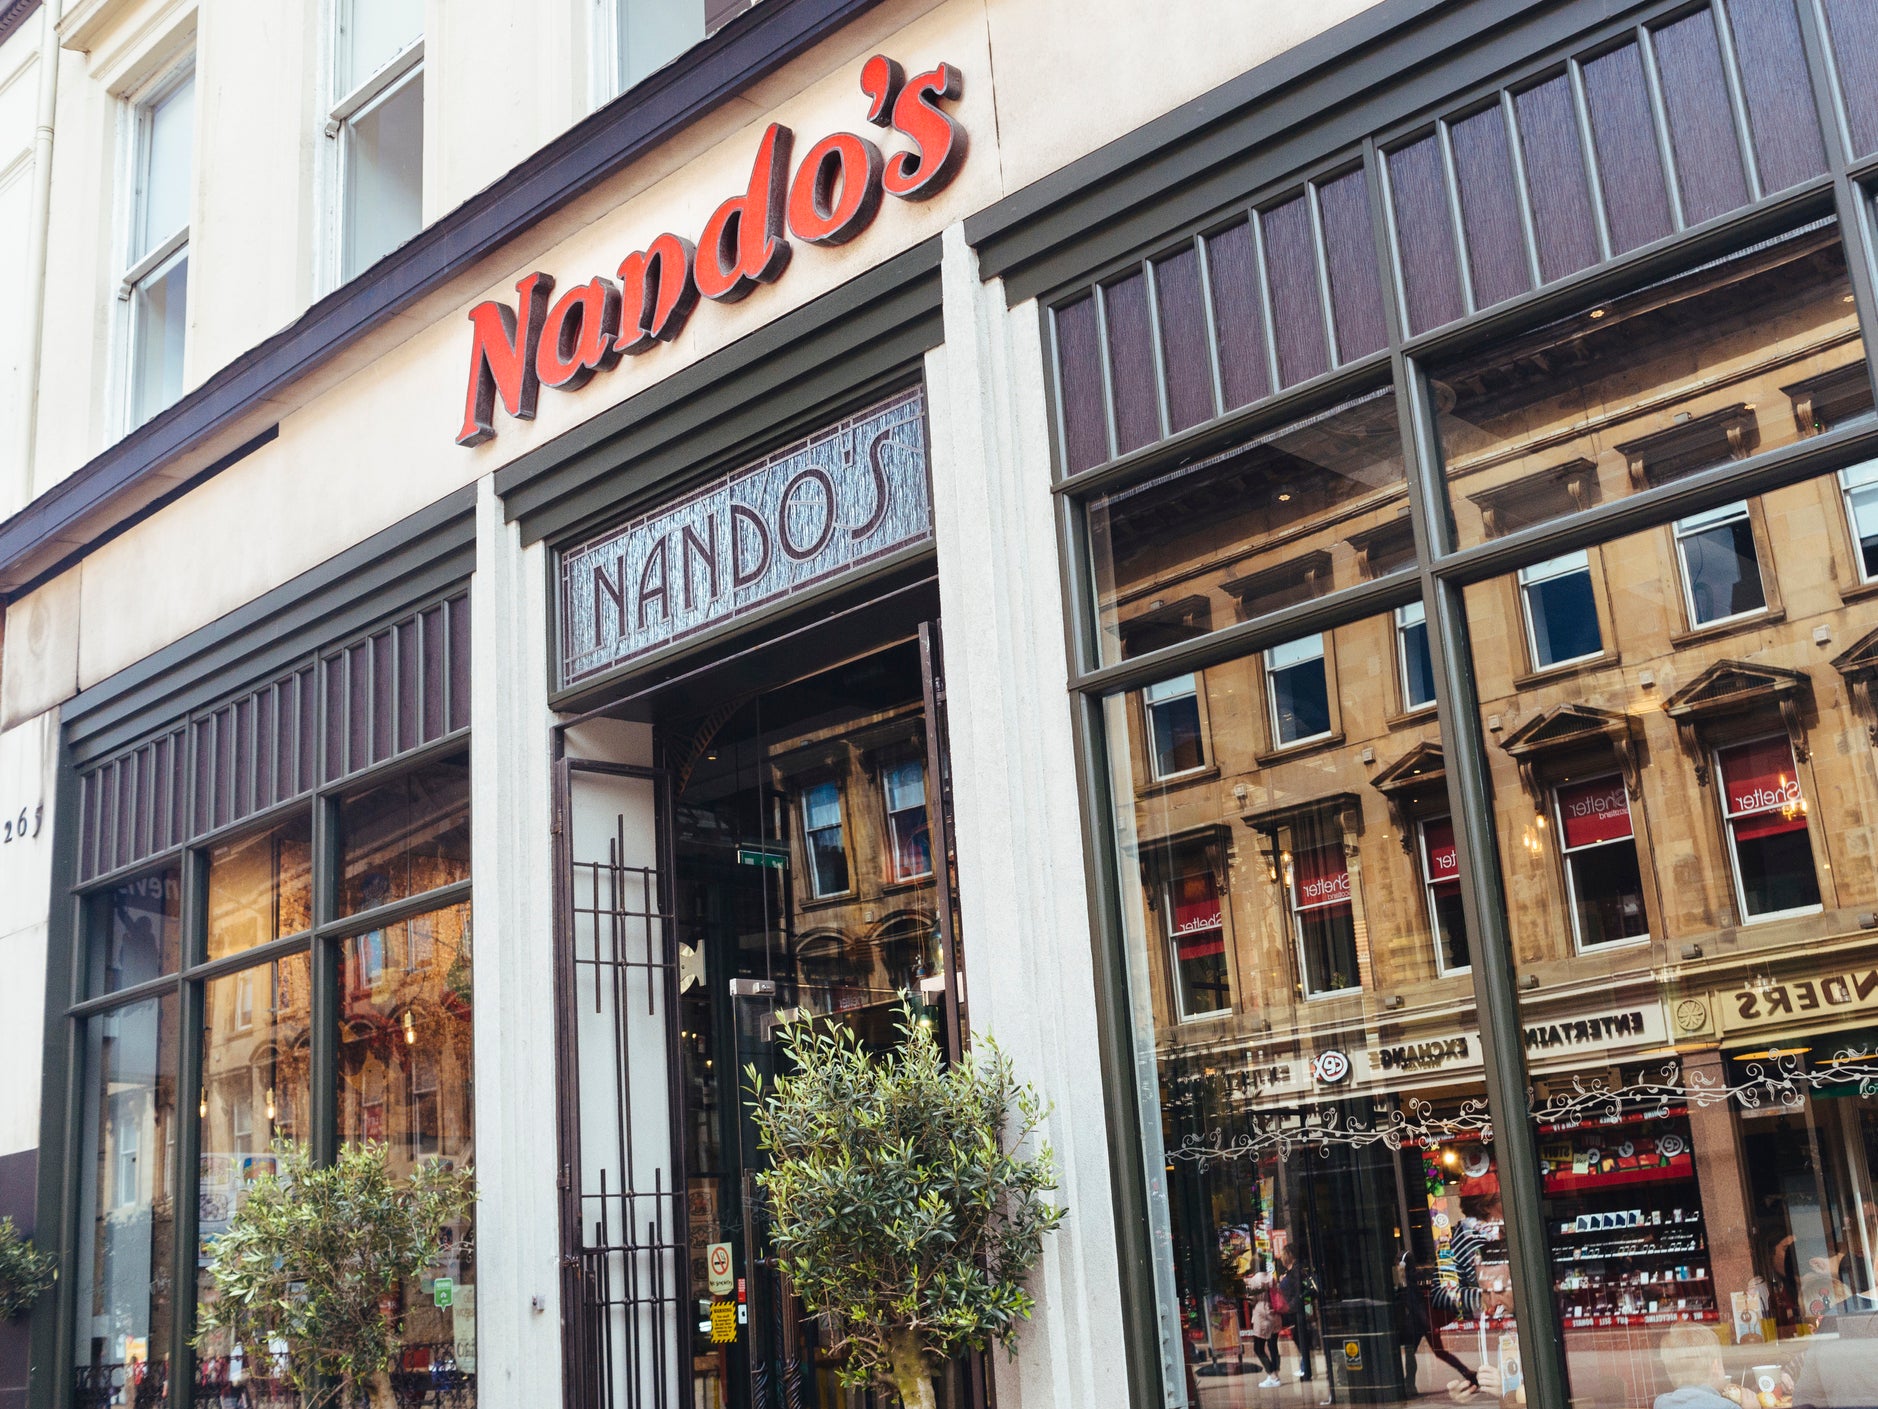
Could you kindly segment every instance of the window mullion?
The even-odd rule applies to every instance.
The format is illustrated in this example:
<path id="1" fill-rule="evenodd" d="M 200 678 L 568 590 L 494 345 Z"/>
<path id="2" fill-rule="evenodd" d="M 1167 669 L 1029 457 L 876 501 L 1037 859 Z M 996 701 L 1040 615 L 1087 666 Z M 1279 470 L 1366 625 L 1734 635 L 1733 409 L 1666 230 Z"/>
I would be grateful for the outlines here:
<path id="1" fill-rule="evenodd" d="M 201 1131 L 200 1107 L 203 1076 L 204 985 L 199 981 L 182 981 L 178 1004 L 180 1028 L 177 1056 L 176 1162 L 170 1174 L 174 1212 L 171 1285 L 170 1409 L 193 1409 L 194 1363 L 191 1342 L 195 1324 L 199 1206 L 196 1190 L 200 1163 Z M 183 966 L 199 960 L 206 948 L 207 906 L 207 857 L 200 850 L 186 853 L 182 870 Z"/>
<path id="2" fill-rule="evenodd" d="M 339 854 L 334 800 L 322 797 L 315 800 L 312 836 L 312 896 L 315 939 L 311 944 L 309 1114 L 311 1152 L 316 1163 L 329 1163 L 337 1154 L 337 1058 L 338 940 L 323 937 L 323 927 L 331 922 L 335 909 Z"/>

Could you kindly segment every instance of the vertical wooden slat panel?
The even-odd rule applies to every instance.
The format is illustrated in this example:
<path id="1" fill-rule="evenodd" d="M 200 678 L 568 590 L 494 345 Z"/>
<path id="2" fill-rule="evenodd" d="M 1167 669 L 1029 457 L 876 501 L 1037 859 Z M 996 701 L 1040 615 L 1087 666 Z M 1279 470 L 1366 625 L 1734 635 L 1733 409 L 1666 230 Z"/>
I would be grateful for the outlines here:
<path id="1" fill-rule="evenodd" d="M 423 732 L 420 718 L 422 651 L 419 618 L 414 616 L 397 625 L 398 645 L 396 655 L 398 663 L 397 704 L 397 746 L 401 752 L 415 748 L 423 743 Z"/>
<path id="2" fill-rule="evenodd" d="M 422 674 L 424 691 L 422 706 L 424 737 L 426 742 L 440 738 L 447 732 L 445 712 L 446 696 L 446 663 L 444 658 L 447 633 L 444 609 L 439 606 L 426 610 L 421 617 L 424 648 Z"/>
<path id="3" fill-rule="evenodd" d="M 1144 273 L 1138 272 L 1104 286 L 1110 370 L 1117 431 L 1117 453 L 1125 454 L 1161 439 L 1151 319 Z"/>
<path id="4" fill-rule="evenodd" d="M 1583 72 L 1614 255 L 1625 252 L 1672 233 L 1673 224 L 1642 58 L 1636 43 L 1619 47 L 1584 64 Z"/>
<path id="5" fill-rule="evenodd" d="M 1855 155 L 1866 155 L 1878 149 L 1878 0 L 1823 0 L 1836 69 L 1845 103 Z M 1753 62 L 1744 54 L 1744 66 Z"/>
<path id="6" fill-rule="evenodd" d="M 447 714 L 449 727 L 452 731 L 469 727 L 470 717 L 471 640 L 469 603 L 466 595 L 450 599 L 446 605 L 449 630 L 449 689 Z"/>
<path id="7" fill-rule="evenodd" d="M 1205 302 L 1198 251 L 1190 244 L 1154 265 L 1171 431 L 1177 433 L 1212 418 L 1215 413 Z"/>
<path id="8" fill-rule="evenodd" d="M 369 643 L 359 643 L 347 650 L 347 677 L 348 687 L 345 706 L 347 747 L 346 770 L 348 774 L 367 766 L 371 759 L 371 677 L 372 663 Z"/>
<path id="9" fill-rule="evenodd" d="M 1348 363 L 1382 349 L 1387 340 L 1381 281 L 1364 172 L 1359 168 L 1319 187 L 1318 196 L 1340 362 Z"/>
<path id="10" fill-rule="evenodd" d="M 138 808 L 136 760 L 135 755 L 127 755 L 114 764 L 116 791 L 113 866 L 117 867 L 132 864 L 136 859 L 132 842 L 134 822 Z"/>
<path id="11" fill-rule="evenodd" d="M 115 761 L 102 770 L 101 796 L 99 870 L 104 871 L 114 870 L 117 864 L 116 825 L 120 801 L 119 791 L 122 772 Z"/>
<path id="12" fill-rule="evenodd" d="M 216 759 L 215 754 L 213 716 L 205 716 L 192 722 L 192 751 L 195 763 L 194 798 L 194 814 L 191 820 L 191 835 L 202 835 L 212 829 L 212 817 Z"/>
<path id="13" fill-rule="evenodd" d="M 130 845 L 133 858 L 140 860 L 152 854 L 153 813 L 155 804 L 156 745 L 155 741 L 136 751 L 136 804 L 131 831 Z"/>
<path id="14" fill-rule="evenodd" d="M 1769 195 L 1825 172 L 1827 159 L 1812 97 L 1800 31 L 1792 0 L 1728 0 L 1726 7 L 1746 101 L 1756 160 L 1763 190 Z"/>
<path id="15" fill-rule="evenodd" d="M 1071 473 L 1086 469 L 1110 459 L 1102 364 L 1093 292 L 1055 310 L 1056 348 L 1062 407 L 1064 469 Z"/>
<path id="16" fill-rule="evenodd" d="M 170 805 L 171 827 L 168 843 L 172 846 L 182 845 L 188 831 L 189 809 L 189 780 L 191 764 L 188 727 L 184 726 L 171 734 L 171 794 Z"/>
<path id="17" fill-rule="evenodd" d="M 1225 405 L 1228 410 L 1263 399 L 1271 393 L 1267 344 L 1258 281 L 1257 257 L 1249 221 L 1231 226 L 1207 239 L 1207 254 Z"/>
<path id="18" fill-rule="evenodd" d="M 370 696 L 366 707 L 368 716 L 367 728 L 371 741 L 371 762 L 381 763 L 396 755 L 394 738 L 396 671 L 393 656 L 393 637 L 391 631 L 383 631 L 370 639 L 372 662 Z"/>
<path id="19" fill-rule="evenodd" d="M 1437 139 L 1432 135 L 1389 153 L 1387 160 L 1391 196 L 1410 332 L 1419 333 L 1461 317 L 1465 311 L 1456 255 L 1446 180 Z"/>
<path id="20" fill-rule="evenodd" d="M 150 844 L 152 853 L 167 850 L 172 843 L 174 767 L 172 736 L 163 736 L 154 741 L 151 747 L 152 761 L 151 823 L 152 829 Z"/>
<path id="21" fill-rule="evenodd" d="M 347 773 L 346 692 L 347 654 L 343 651 L 326 658 L 323 664 L 325 675 L 324 704 L 324 781 L 331 782 Z"/>
<path id="22" fill-rule="evenodd" d="M 1469 266 L 1477 305 L 1483 308 L 1527 291 L 1532 284 L 1510 143 L 1503 111 L 1497 105 L 1451 124 L 1450 132 Z"/>
<path id="23" fill-rule="evenodd" d="M 1330 368 L 1314 238 L 1306 198 L 1302 194 L 1260 214 L 1266 254 L 1266 264 L 1281 385 L 1288 386 L 1321 374 Z"/>
<path id="24" fill-rule="evenodd" d="M 95 771 L 81 778 L 78 791 L 78 816 L 77 823 L 79 843 L 78 871 L 81 879 L 88 879 L 96 874 L 96 846 L 98 831 L 98 777 Z"/>
<path id="25" fill-rule="evenodd" d="M 1686 220 L 1692 225 L 1746 205 L 1750 199 L 1715 21 L 1710 11 L 1700 10 L 1651 33 Z"/>
<path id="26" fill-rule="evenodd" d="M 1562 75 L 1516 95 L 1515 105 L 1528 194 L 1532 209 L 1542 279 L 1553 282 L 1597 262 L 1599 250 L 1587 168 L 1581 144 L 1569 79 Z"/>
<path id="27" fill-rule="evenodd" d="M 216 712 L 216 783 L 212 826 L 220 828 L 234 820 L 234 804 L 238 783 L 238 731 L 234 711 L 227 706 Z"/>
<path id="28" fill-rule="evenodd" d="M 318 699 L 318 667 L 308 667 L 296 676 L 296 691 L 299 719 L 296 735 L 299 752 L 299 792 L 311 791 L 316 785 L 319 745 Z"/>

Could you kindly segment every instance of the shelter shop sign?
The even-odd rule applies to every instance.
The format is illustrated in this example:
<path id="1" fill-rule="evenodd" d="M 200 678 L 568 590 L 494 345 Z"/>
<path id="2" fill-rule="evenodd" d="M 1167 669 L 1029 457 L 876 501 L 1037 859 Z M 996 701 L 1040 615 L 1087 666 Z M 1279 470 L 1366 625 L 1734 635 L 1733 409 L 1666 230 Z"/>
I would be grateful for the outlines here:
<path id="1" fill-rule="evenodd" d="M 563 684 L 573 684 L 931 538 L 924 391 L 915 389 L 891 398 L 625 525 L 563 553 L 560 562 L 560 658 Z"/>
<path id="2" fill-rule="evenodd" d="M 468 389 L 457 444 L 472 447 L 493 437 L 496 402 L 514 419 L 534 419 L 541 386 L 572 392 L 625 357 L 642 355 L 679 337 L 700 298 L 731 304 L 783 276 L 792 258 L 791 238 L 815 245 L 845 245 L 872 225 L 885 195 L 912 202 L 929 200 L 948 186 L 964 163 L 968 136 L 946 107 L 963 95 L 962 73 L 948 62 L 909 79 L 896 61 L 878 54 L 864 62 L 859 77 L 868 123 L 892 131 L 911 147 L 886 154 L 869 138 L 841 131 L 813 143 L 791 173 L 794 133 L 780 124 L 769 124 L 758 143 L 747 189 L 721 202 L 694 241 L 669 231 L 624 255 L 613 277 L 596 276 L 554 298 L 555 278 L 533 271 L 516 284 L 517 306 L 492 299 L 473 306 Z"/>

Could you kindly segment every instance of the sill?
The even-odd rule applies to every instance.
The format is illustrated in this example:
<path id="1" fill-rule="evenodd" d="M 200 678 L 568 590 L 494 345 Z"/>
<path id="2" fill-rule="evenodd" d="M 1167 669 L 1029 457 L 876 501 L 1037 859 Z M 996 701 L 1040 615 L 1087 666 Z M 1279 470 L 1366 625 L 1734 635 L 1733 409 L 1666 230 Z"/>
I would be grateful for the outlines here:
<path id="1" fill-rule="evenodd" d="M 1786 615 L 1783 607 L 1764 607 L 1753 611 L 1724 618 L 1669 636 L 1669 642 L 1673 649 L 1706 642 L 1727 636 L 1737 631 L 1782 622 Z"/>
<path id="2" fill-rule="evenodd" d="M 832 908 L 856 902 L 860 899 L 860 892 L 854 888 L 843 892 L 808 898 L 799 903 L 804 911 Z"/>
<path id="3" fill-rule="evenodd" d="M 1384 717 L 1385 728 L 1396 729 L 1425 723 L 1435 718 L 1437 707 L 1434 701 Z"/>
<path id="4" fill-rule="evenodd" d="M 1262 767 L 1306 756 L 1323 750 L 1340 746 L 1345 742 L 1345 737 L 1341 731 L 1292 742 L 1255 755 L 1255 762 Z M 1341 990 L 1347 992 L 1358 990 Z"/>
<path id="5" fill-rule="evenodd" d="M 1771 922 L 1822 914 L 1824 910 L 1823 902 L 1808 906 L 1762 914 L 1743 918 L 1740 926 L 1744 928 Z"/>
<path id="6" fill-rule="evenodd" d="M 1206 780 L 1215 780 L 1221 775 L 1217 762 L 1150 780 L 1136 788 L 1137 797 L 1153 796 L 1190 783 Z"/>
<path id="7" fill-rule="evenodd" d="M 1206 1013 L 1191 1015 L 1178 1015 L 1177 1026 L 1188 1026 L 1217 1021 L 1232 1017 L 1236 1009 L 1231 1003 L 1226 1006 Z"/>
<path id="8" fill-rule="evenodd" d="M 929 871 L 914 876 L 893 879 L 883 883 L 881 891 L 882 895 L 893 895 L 930 887 L 934 879 L 934 872 Z"/>
<path id="9" fill-rule="evenodd" d="M 1862 580 L 1841 590 L 1840 595 L 1842 602 L 1847 603 L 1868 600 L 1878 596 L 1878 579 Z"/>
<path id="10" fill-rule="evenodd" d="M 1617 666 L 1618 656 L 1608 651 L 1602 651 L 1596 655 L 1577 658 L 1515 676 L 1511 684 L 1516 692 L 1535 686 L 1558 682 L 1587 672 Z"/>
<path id="11" fill-rule="evenodd" d="M 1605 954 L 1646 948 L 1651 942 L 1653 936 L 1647 934 L 1595 944 L 1587 944 L 1581 941 L 1575 941 L 1574 954 L 1580 957 L 1591 957 Z"/>
<path id="12" fill-rule="evenodd" d="M 1336 999 L 1361 995 L 1365 990 L 1359 985 L 1339 990 L 1330 990 L 1314 993 L 1308 991 L 1303 993 L 1302 1001 L 1306 1003 L 1324 1002 Z"/>

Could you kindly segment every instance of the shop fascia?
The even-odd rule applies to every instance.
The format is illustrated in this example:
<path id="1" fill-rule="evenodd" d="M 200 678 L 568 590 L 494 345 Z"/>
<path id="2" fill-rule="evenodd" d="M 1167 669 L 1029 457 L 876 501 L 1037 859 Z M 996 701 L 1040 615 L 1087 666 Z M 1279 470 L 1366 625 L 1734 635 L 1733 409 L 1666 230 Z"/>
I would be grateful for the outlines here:
<path id="1" fill-rule="evenodd" d="M 773 122 L 760 138 L 747 190 L 722 202 L 694 241 L 667 231 L 624 257 L 613 278 L 598 275 L 554 298 L 555 278 L 533 271 L 516 284 L 516 306 L 492 299 L 475 305 L 468 314 L 473 329 L 464 417 L 455 441 L 469 447 L 493 438 L 496 400 L 513 419 L 533 419 L 541 386 L 571 393 L 627 356 L 640 356 L 680 336 L 700 298 L 728 305 L 781 278 L 792 260 L 791 238 L 813 245 L 838 246 L 854 240 L 872 224 L 886 194 L 907 202 L 927 201 L 948 187 L 966 160 L 967 134 L 945 107 L 962 97 L 961 71 L 948 62 L 908 79 L 900 63 L 875 54 L 859 72 L 868 123 L 896 132 L 913 146 L 887 155 L 869 138 L 841 131 L 816 141 L 790 173 L 795 134 Z"/>

